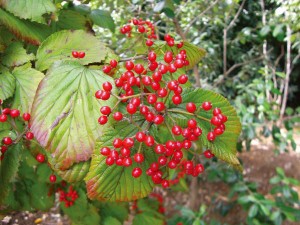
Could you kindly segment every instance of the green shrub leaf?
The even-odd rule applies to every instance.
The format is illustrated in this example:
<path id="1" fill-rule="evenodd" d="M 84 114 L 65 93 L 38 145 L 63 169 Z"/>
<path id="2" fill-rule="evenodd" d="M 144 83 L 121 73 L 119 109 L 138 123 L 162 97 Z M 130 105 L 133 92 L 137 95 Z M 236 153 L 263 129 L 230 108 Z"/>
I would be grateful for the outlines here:
<path id="1" fill-rule="evenodd" d="M 34 59 L 35 58 L 33 54 L 27 54 L 25 49 L 23 47 L 22 43 L 18 42 L 13 42 L 7 47 L 4 53 L 2 62 L 5 66 L 12 67 L 19 66 Z"/>
<path id="2" fill-rule="evenodd" d="M 15 88 L 15 84 L 16 84 L 14 76 L 9 72 L 9 70 L 2 66 L 0 66 L 0 99 L 3 100 L 4 100 L 10 97 L 14 94 Z"/>
<path id="3" fill-rule="evenodd" d="M 113 18 L 111 16 L 110 12 L 104 10 L 94 9 L 96 10 L 92 10 L 90 14 L 90 17 L 94 23 L 95 24 L 103 28 L 107 28 L 110 29 L 113 33 L 115 30 L 115 24 Z"/>

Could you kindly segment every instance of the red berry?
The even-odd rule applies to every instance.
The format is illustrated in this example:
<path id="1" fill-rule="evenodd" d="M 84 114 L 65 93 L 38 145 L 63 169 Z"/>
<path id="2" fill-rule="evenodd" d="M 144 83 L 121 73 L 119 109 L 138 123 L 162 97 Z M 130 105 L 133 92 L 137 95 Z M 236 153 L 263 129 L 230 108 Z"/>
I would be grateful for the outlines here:
<path id="1" fill-rule="evenodd" d="M 149 112 L 149 108 L 147 106 L 143 105 L 140 107 L 140 113 L 144 115 L 148 113 Z"/>
<path id="2" fill-rule="evenodd" d="M 1 114 L 0 117 L 0 122 L 6 122 L 7 120 L 7 115 L 3 114 Z"/>
<path id="3" fill-rule="evenodd" d="M 157 71 L 152 74 L 152 79 L 156 82 L 160 82 L 162 79 L 162 73 L 159 71 Z"/>
<path id="4" fill-rule="evenodd" d="M 105 156 L 109 156 L 111 152 L 110 148 L 108 147 L 103 147 L 102 149 L 101 147 L 100 153 Z"/>
<path id="5" fill-rule="evenodd" d="M 168 188 L 169 186 L 170 185 L 168 180 L 162 180 L 161 184 L 163 188 Z"/>
<path id="6" fill-rule="evenodd" d="M 51 183 L 55 183 L 56 181 L 56 176 L 52 174 L 51 176 L 50 174 L 49 180 Z"/>
<path id="7" fill-rule="evenodd" d="M 170 160 L 167 165 L 170 169 L 175 169 L 177 165 L 177 164 L 174 160 Z"/>
<path id="8" fill-rule="evenodd" d="M 191 103 L 187 103 L 186 106 L 186 110 L 191 113 L 194 113 L 195 112 L 197 108 L 195 104 L 196 103 L 189 102 Z"/>
<path id="9" fill-rule="evenodd" d="M 28 113 L 24 113 L 23 116 L 24 121 L 29 121 L 31 117 L 32 116 Z"/>
<path id="10" fill-rule="evenodd" d="M 116 112 L 113 114 L 113 118 L 117 121 L 119 121 L 123 119 L 123 114 L 120 112 Z"/>
<path id="11" fill-rule="evenodd" d="M 161 144 L 157 144 L 159 145 L 156 145 L 154 149 L 155 153 L 159 154 L 163 154 L 166 150 L 164 146 Z"/>
<path id="12" fill-rule="evenodd" d="M 147 76 L 144 76 L 142 79 L 142 83 L 146 86 L 147 86 L 151 85 L 152 81 L 151 77 Z"/>
<path id="13" fill-rule="evenodd" d="M 113 68 L 117 67 L 118 63 L 116 60 L 112 59 L 110 62 L 111 67 Z"/>
<path id="14" fill-rule="evenodd" d="M 9 115 L 11 111 L 10 108 L 5 108 L 2 110 L 2 114 L 8 115 L 8 113 Z"/>
<path id="15" fill-rule="evenodd" d="M 101 90 L 99 90 L 95 92 L 95 96 L 97 99 L 101 99 L 102 97 L 103 91 Z"/>
<path id="16" fill-rule="evenodd" d="M 106 158 L 106 165 L 110 166 L 114 164 L 114 158 L 110 156 Z"/>
<path id="17" fill-rule="evenodd" d="M 129 114 L 133 114 L 136 113 L 137 109 L 137 108 L 134 104 L 130 103 L 129 103 L 126 108 L 126 109 Z"/>
<path id="18" fill-rule="evenodd" d="M 72 55 L 74 58 L 78 58 L 78 52 L 76 51 L 72 51 Z"/>
<path id="19" fill-rule="evenodd" d="M 134 63 L 131 61 L 126 61 L 125 64 L 125 68 L 130 71 L 131 70 L 134 68 Z"/>
<path id="20" fill-rule="evenodd" d="M 170 81 L 167 86 L 168 86 L 169 89 L 174 91 L 175 90 L 176 90 L 178 86 L 177 81 L 173 81 L 175 80 L 171 81 Z"/>
<path id="21" fill-rule="evenodd" d="M 217 116 L 222 113 L 220 109 L 219 108 L 215 108 L 213 111 L 213 115 L 216 116 Z"/>
<path id="22" fill-rule="evenodd" d="M 160 156 L 158 159 L 159 164 L 162 166 L 166 165 L 167 161 L 167 158 L 164 156 Z"/>
<path id="23" fill-rule="evenodd" d="M 173 38 L 168 34 L 165 34 L 164 39 L 167 43 L 169 41 Z"/>
<path id="24" fill-rule="evenodd" d="M 104 100 L 108 100 L 110 97 L 110 92 L 104 91 L 103 91 L 101 95 L 101 99 Z"/>
<path id="25" fill-rule="evenodd" d="M 133 169 L 132 171 L 132 175 L 135 179 L 136 178 L 140 177 L 142 173 L 142 169 L 137 167 Z"/>
<path id="26" fill-rule="evenodd" d="M 202 108 L 207 111 L 211 109 L 212 107 L 212 106 L 211 102 L 203 102 L 202 104 Z"/>
<path id="27" fill-rule="evenodd" d="M 131 102 L 134 106 L 139 107 L 141 103 L 141 99 L 139 98 L 133 98 L 130 100 L 130 104 Z"/>
<path id="28" fill-rule="evenodd" d="M 111 72 L 111 68 L 112 69 L 110 65 L 104 65 L 102 69 L 102 70 L 105 74 L 109 74 Z"/>
<path id="29" fill-rule="evenodd" d="M 213 116 L 215 117 L 212 117 L 211 121 L 210 121 L 212 125 L 217 126 L 218 126 L 223 123 L 222 122 L 217 116 Z"/>
<path id="30" fill-rule="evenodd" d="M 132 165 L 132 159 L 129 157 L 127 157 L 123 159 L 123 166 L 128 167 Z"/>
<path id="31" fill-rule="evenodd" d="M 193 129 L 197 127 L 197 121 L 194 119 L 190 119 L 190 121 L 189 119 L 187 124 L 189 128 Z"/>
<path id="32" fill-rule="evenodd" d="M 123 144 L 123 141 L 119 138 L 115 138 L 113 142 L 113 146 L 116 148 L 120 148 Z"/>
<path id="33" fill-rule="evenodd" d="M 110 92 L 112 89 L 112 84 L 109 82 L 104 82 L 102 85 L 104 91 Z"/>
<path id="34" fill-rule="evenodd" d="M 149 122 L 153 122 L 153 121 L 155 117 L 155 115 L 151 112 L 150 112 L 146 114 L 145 119 Z"/>
<path id="35" fill-rule="evenodd" d="M 39 163 L 43 163 L 45 160 L 45 156 L 42 154 L 40 153 L 36 155 L 36 159 Z"/>
<path id="36" fill-rule="evenodd" d="M 10 116 L 14 118 L 19 116 L 20 115 L 20 111 L 16 109 L 12 109 L 10 112 Z"/>
<path id="37" fill-rule="evenodd" d="M 109 106 L 102 106 L 100 110 L 100 112 L 104 115 L 109 115 L 111 112 L 111 110 Z"/>
<path id="38" fill-rule="evenodd" d="M 156 102 L 155 105 L 155 109 L 159 112 L 163 111 L 165 108 L 165 106 L 163 102 Z"/>
<path id="39" fill-rule="evenodd" d="M 123 157 L 129 157 L 131 153 L 131 150 L 128 148 L 125 147 L 121 148 L 120 152 Z"/>
<path id="40" fill-rule="evenodd" d="M 134 158 L 135 162 L 140 163 L 144 162 L 144 155 L 140 153 L 136 153 L 134 156 Z"/>
<path id="41" fill-rule="evenodd" d="M 168 91 L 167 90 L 166 88 L 161 88 L 157 91 L 157 95 L 162 98 L 167 96 Z"/>
<path id="42" fill-rule="evenodd" d="M 196 127 L 193 131 L 193 134 L 197 136 L 197 137 L 201 135 L 202 133 L 202 129 L 200 127 Z"/>
<path id="43" fill-rule="evenodd" d="M 174 95 L 172 98 L 172 102 L 176 105 L 181 104 L 182 100 L 182 97 L 179 95 Z"/>
<path id="44" fill-rule="evenodd" d="M 220 127 L 216 127 L 213 132 L 215 132 L 213 133 L 217 136 L 220 135 L 224 133 L 224 130 Z"/>
<path id="45" fill-rule="evenodd" d="M 164 120 L 164 117 L 161 115 L 156 115 L 153 120 L 153 122 L 157 125 L 161 124 Z"/>
<path id="46" fill-rule="evenodd" d="M 147 100 L 149 104 L 154 104 L 157 100 L 157 96 L 154 94 L 150 94 L 152 95 L 148 95 Z"/>
<path id="47" fill-rule="evenodd" d="M 146 136 L 144 132 L 137 132 L 135 136 L 135 137 L 138 142 L 142 142 L 145 141 Z"/>
<path id="48" fill-rule="evenodd" d="M 188 80 L 188 76 L 184 74 L 182 75 L 180 75 L 178 79 L 178 82 L 181 84 L 185 84 Z"/>
<path id="49" fill-rule="evenodd" d="M 187 149 L 191 148 L 192 144 L 192 142 L 188 140 L 184 140 L 183 143 L 183 148 Z"/>
<path id="50" fill-rule="evenodd" d="M 210 141 L 214 141 L 216 137 L 217 136 L 213 133 L 215 132 L 209 132 L 207 135 L 207 139 Z"/>
<path id="51" fill-rule="evenodd" d="M 144 26 L 140 25 L 139 27 L 138 25 L 138 30 L 140 33 L 144 33 L 146 30 Z"/>
<path id="52" fill-rule="evenodd" d="M 6 145 L 11 145 L 13 141 L 12 140 L 10 137 L 5 137 L 2 139 L 2 143 Z"/>
<path id="53" fill-rule="evenodd" d="M 168 66 L 163 64 L 162 63 L 159 67 L 159 71 L 163 74 L 167 73 L 169 70 Z"/>
<path id="54" fill-rule="evenodd" d="M 214 155 L 211 151 L 212 150 L 205 150 L 207 151 L 203 151 L 205 152 L 203 153 L 205 157 L 209 159 L 215 156 Z"/>
<path id="55" fill-rule="evenodd" d="M 125 138 L 123 142 L 123 146 L 129 148 L 131 148 L 134 144 L 134 139 L 132 138 Z"/>
<path id="56" fill-rule="evenodd" d="M 78 52 L 78 58 L 84 58 L 85 56 L 85 52 Z"/>
<path id="57" fill-rule="evenodd" d="M 138 74 L 142 74 L 144 70 L 145 70 L 143 65 L 141 64 L 136 64 L 134 68 L 134 71 Z"/>
<path id="58" fill-rule="evenodd" d="M 98 122 L 101 126 L 102 125 L 106 124 L 108 120 L 107 116 L 101 116 L 100 118 L 99 116 Z"/>
<path id="59" fill-rule="evenodd" d="M 156 59 L 156 53 L 152 51 L 151 50 L 148 54 L 148 60 L 152 62 L 154 62 Z"/>
<path id="60" fill-rule="evenodd" d="M 183 47 L 184 43 L 182 42 L 181 42 L 177 44 L 177 47 L 178 49 Z"/>
<path id="61" fill-rule="evenodd" d="M 172 52 L 168 51 L 167 51 L 164 56 L 164 60 L 167 64 L 168 63 L 172 62 L 173 58 L 173 56 Z"/>
<path id="62" fill-rule="evenodd" d="M 154 145 L 155 141 L 153 137 L 154 136 L 149 135 L 147 136 L 146 137 L 144 143 L 148 146 L 150 147 Z"/>
<path id="63" fill-rule="evenodd" d="M 146 40 L 146 44 L 149 48 L 150 47 L 153 45 L 153 41 L 149 39 Z"/>
<path id="64" fill-rule="evenodd" d="M 180 135 L 182 131 L 181 127 L 176 125 L 174 127 L 173 125 L 172 132 L 174 135 Z"/>
<path id="65" fill-rule="evenodd" d="M 167 42 L 167 43 L 170 47 L 174 46 L 175 43 L 173 37 L 172 39 Z"/>
<path id="66" fill-rule="evenodd" d="M 34 138 L 34 134 L 31 132 L 27 132 L 26 135 L 26 139 L 29 140 L 30 140 Z"/>

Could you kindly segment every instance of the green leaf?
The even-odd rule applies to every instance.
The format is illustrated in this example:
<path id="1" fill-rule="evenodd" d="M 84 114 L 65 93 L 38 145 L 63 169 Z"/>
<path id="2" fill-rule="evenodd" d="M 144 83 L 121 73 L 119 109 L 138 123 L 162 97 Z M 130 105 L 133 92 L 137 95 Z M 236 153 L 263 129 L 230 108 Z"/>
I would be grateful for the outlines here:
<path id="1" fill-rule="evenodd" d="M 57 173 L 65 180 L 69 183 L 72 183 L 81 181 L 86 175 L 89 169 L 90 165 L 90 161 L 85 161 L 87 162 L 82 162 L 74 164 L 68 169 L 66 170 L 56 170 Z"/>
<path id="2" fill-rule="evenodd" d="M 15 90 L 15 86 L 16 84 L 15 79 L 9 71 L 9 70 L 4 67 L 0 66 L 0 99 L 3 100 L 4 100 L 12 96 L 13 96 Z"/>
<path id="3" fill-rule="evenodd" d="M 248 214 L 249 217 L 252 218 L 256 216 L 258 211 L 258 206 L 255 204 L 253 204 L 250 208 Z"/>
<path id="4" fill-rule="evenodd" d="M 49 189 L 50 187 L 48 184 L 44 183 L 36 183 L 32 186 L 31 186 L 29 191 L 30 195 L 30 202 L 33 208 L 36 209 L 43 210 L 41 211 L 46 211 L 50 209 L 54 205 L 55 195 L 48 196 Z"/>
<path id="5" fill-rule="evenodd" d="M 43 15 L 48 13 L 52 13 L 56 11 L 56 7 L 55 6 L 52 2 L 51 0 L 28 0 L 24 1 L 16 0 L 0 0 L 0 5 L 8 11 L 12 13 L 16 16 L 23 19 L 27 19 L 41 23 L 45 23 L 45 18 L 44 20 Z"/>
<path id="6" fill-rule="evenodd" d="M 97 90 L 102 89 L 102 84 L 107 81 L 113 83 L 113 78 L 104 75 L 101 71 L 87 69 L 78 62 L 65 61 L 56 63 L 48 70 L 47 74 L 40 84 L 35 97 L 32 110 L 32 130 L 37 140 L 51 155 L 54 159 L 53 167 L 57 169 L 64 170 L 68 169 L 74 163 L 78 163 L 89 159 L 94 149 L 95 140 L 101 133 L 102 127 L 96 121 L 100 115 L 99 108 L 104 105 L 112 106 L 116 100 L 114 97 L 104 103 L 97 100 L 93 95 Z"/>
<path id="7" fill-rule="evenodd" d="M 278 183 L 283 179 L 278 176 L 275 176 L 273 177 L 269 180 L 270 184 L 274 184 Z"/>
<path id="8" fill-rule="evenodd" d="M 259 32 L 259 35 L 263 37 L 267 36 L 270 31 L 271 31 L 270 26 L 267 25 L 263 27 L 262 28 Z"/>
<path id="9" fill-rule="evenodd" d="M 34 22 L 32 22 L 25 20 L 20 19 L 7 12 L 0 8 L 0 21 L 4 26 L 18 38 L 28 43 L 30 43 L 34 45 L 39 45 L 51 32 L 51 31 L 48 26 Z"/>
<path id="10" fill-rule="evenodd" d="M 111 13 L 108 11 L 97 9 L 93 10 L 92 10 L 90 14 L 90 17 L 94 23 L 95 24 L 103 28 L 107 28 L 111 30 L 113 33 L 115 30 L 115 24 L 113 18 L 111 17 Z"/>
<path id="11" fill-rule="evenodd" d="M 87 30 L 91 29 L 92 25 L 90 21 L 84 16 L 80 13 L 72 10 L 60 10 L 59 13 L 58 21 L 57 22 L 57 26 L 59 29 L 78 30 L 78 29 Z"/>
<path id="12" fill-rule="evenodd" d="M 278 167 L 276 167 L 276 171 L 278 175 L 282 178 L 286 177 L 285 176 L 285 173 L 283 169 L 284 168 Z"/>
<path id="13" fill-rule="evenodd" d="M 44 74 L 32 68 L 30 64 L 25 64 L 25 65 L 18 67 L 15 68 L 12 72 L 12 73 L 16 80 L 16 88 L 14 100 L 13 105 L 14 108 L 17 108 L 21 110 L 21 112 L 30 112 L 36 91 L 40 82 L 44 77 Z"/>
<path id="14" fill-rule="evenodd" d="M 2 204 L 6 197 L 8 193 L 9 188 L 9 184 L 15 177 L 17 173 L 19 165 L 20 165 L 20 159 L 19 155 L 21 150 L 21 144 L 15 144 L 17 145 L 10 146 L 6 152 L 3 159 L 0 164 L 0 192 L 0 205 Z"/>
<path id="15" fill-rule="evenodd" d="M 13 42 L 7 47 L 3 55 L 2 61 L 3 65 L 7 66 L 8 67 L 12 67 L 19 66 L 25 63 L 35 59 L 34 55 L 31 53 L 32 54 L 27 54 L 25 49 L 23 47 L 22 43 L 18 42 Z"/>
<path id="16" fill-rule="evenodd" d="M 178 106 L 171 105 L 169 114 L 177 123 L 178 119 L 180 124 L 185 123 L 184 126 L 186 126 L 188 119 L 192 117 L 186 113 L 179 113 L 185 111 L 186 103 L 193 102 L 200 107 L 202 103 L 209 100 L 212 103 L 213 107 L 217 107 L 221 109 L 223 114 L 229 118 L 225 124 L 226 128 L 225 132 L 221 135 L 216 137 L 215 141 L 211 142 L 207 140 L 207 135 L 211 128 L 210 120 L 212 116 L 212 111 L 206 111 L 202 110 L 196 115 L 201 117 L 196 118 L 199 125 L 203 132 L 200 138 L 202 145 L 212 150 L 216 157 L 228 163 L 237 169 L 241 171 L 242 167 L 236 155 L 237 154 L 236 145 L 239 136 L 241 131 L 241 125 L 239 117 L 237 115 L 236 111 L 226 98 L 214 92 L 207 90 L 196 88 L 197 89 L 190 88 L 183 91 L 182 96 L 182 103 Z"/>
<path id="17" fill-rule="evenodd" d="M 37 59 L 36 68 L 41 71 L 48 69 L 55 61 L 62 60 L 72 60 L 84 65 L 91 63 L 98 62 L 98 63 L 104 60 L 109 51 L 107 47 L 102 43 L 94 36 L 81 30 L 71 31 L 65 30 L 63 31 L 57 32 L 52 35 L 44 41 L 37 51 Z M 81 59 L 77 59 L 72 57 L 72 50 L 85 52 L 85 57 Z"/>
<path id="18" fill-rule="evenodd" d="M 120 221 L 113 217 L 106 217 L 104 220 L 103 224 L 106 225 L 122 225 Z"/>
<path id="19" fill-rule="evenodd" d="M 128 203 L 112 202 L 101 202 L 100 209 L 101 218 L 102 217 L 106 217 L 111 216 L 118 219 L 118 220 L 122 222 L 126 220 L 128 217 Z"/>
<path id="20" fill-rule="evenodd" d="M 120 167 L 115 164 L 111 166 L 107 166 L 105 162 L 106 158 L 100 154 L 100 149 L 105 146 L 109 147 L 113 147 L 112 143 L 114 139 L 118 137 L 121 138 L 132 136 L 137 132 L 137 128 L 133 125 L 128 123 L 127 121 L 117 123 L 117 124 L 106 128 L 97 142 L 95 150 L 92 159 L 90 170 L 86 177 L 87 191 L 89 198 L 104 201 L 132 201 L 146 196 L 151 192 L 154 185 L 150 177 L 146 175 L 146 169 L 149 168 L 150 164 L 155 161 L 157 157 L 155 153 L 143 144 L 142 147 L 142 151 L 145 156 L 145 161 L 143 164 L 139 165 L 134 161 L 130 167 Z M 132 169 L 139 166 L 143 172 L 139 178 L 132 178 Z M 135 155 L 140 145 L 138 143 L 131 149 L 131 153 Z"/>

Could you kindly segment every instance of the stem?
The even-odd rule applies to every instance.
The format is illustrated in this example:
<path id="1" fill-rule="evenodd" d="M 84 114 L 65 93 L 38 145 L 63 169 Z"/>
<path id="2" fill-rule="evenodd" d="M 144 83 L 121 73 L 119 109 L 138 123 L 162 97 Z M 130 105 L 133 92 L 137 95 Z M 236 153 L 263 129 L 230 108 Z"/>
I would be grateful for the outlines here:
<path id="1" fill-rule="evenodd" d="M 125 58 L 120 59 L 119 62 L 123 62 L 130 61 L 138 59 L 146 59 L 147 56 L 145 55 L 140 55 L 138 56 L 137 56 Z"/>
<path id="2" fill-rule="evenodd" d="M 172 136 L 172 137 L 176 142 L 176 139 L 173 133 L 172 132 L 170 126 L 169 128 L 169 124 L 165 121 L 164 122 L 167 128 Z"/>
<path id="3" fill-rule="evenodd" d="M 173 112 L 182 114 L 187 115 L 194 116 L 205 121 L 210 122 L 210 120 L 204 117 L 191 113 L 179 110 L 173 109 L 169 109 L 168 112 Z"/>

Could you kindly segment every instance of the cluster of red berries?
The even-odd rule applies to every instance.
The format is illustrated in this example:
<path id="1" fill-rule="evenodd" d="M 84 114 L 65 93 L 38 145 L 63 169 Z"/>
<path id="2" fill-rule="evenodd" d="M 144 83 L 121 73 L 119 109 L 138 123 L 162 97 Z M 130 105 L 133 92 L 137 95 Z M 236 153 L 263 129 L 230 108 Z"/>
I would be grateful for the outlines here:
<path id="1" fill-rule="evenodd" d="M 85 52 L 72 51 L 72 56 L 75 58 L 84 58 L 85 56 Z"/>
<path id="2" fill-rule="evenodd" d="M 78 195 L 77 191 L 72 188 L 74 187 L 70 185 L 68 191 L 64 191 L 63 189 L 59 188 L 58 187 L 59 199 L 60 202 L 64 202 L 66 208 L 71 207 L 79 196 Z"/>
<path id="3" fill-rule="evenodd" d="M 10 123 L 14 123 L 14 121 L 13 120 L 19 117 L 20 117 L 20 111 L 17 109 L 3 108 L 3 110 L 1 106 L 0 111 L 1 109 L 0 119 L 0 123 L 6 123 L 4 122 Z M 8 146 L 12 145 L 14 142 L 11 137 L 7 136 L 2 139 L 1 154 L 2 152 L 1 159 L 1 161 L 4 157 L 4 153 L 8 150 Z M 27 133 L 22 133 L 22 135 L 25 134 L 25 138 L 28 140 L 30 140 L 34 138 L 34 134 L 32 132 L 28 131 L 25 132 Z M 23 120 L 26 122 L 27 122 L 30 120 L 30 116 L 31 117 L 29 113 L 24 113 L 22 116 Z M 30 124 L 28 123 L 28 129 L 30 128 Z M 0 99 L 0 107 L 2 102 Z"/>
<path id="4" fill-rule="evenodd" d="M 135 126 L 140 130 L 134 135 L 123 139 L 115 138 L 110 145 L 100 149 L 100 153 L 106 157 L 106 165 L 110 166 L 115 165 L 119 166 L 130 167 L 134 161 L 139 165 L 145 161 L 145 156 L 142 149 L 148 148 L 152 149 L 158 156 L 158 160 L 151 163 L 145 172 L 152 180 L 156 184 L 160 184 L 165 188 L 169 187 L 171 181 L 166 179 L 163 174 L 164 168 L 175 169 L 182 166 L 184 173 L 197 176 L 205 170 L 202 164 L 184 160 L 183 151 L 190 151 L 193 141 L 197 141 L 202 134 L 202 130 L 198 125 L 196 118 L 204 120 L 211 124 L 211 131 L 206 134 L 209 141 L 213 142 L 218 135 L 222 135 L 225 130 L 225 125 L 227 118 L 219 108 L 213 107 L 211 102 L 207 101 L 200 105 L 190 102 L 185 105 L 185 110 L 176 110 L 168 109 L 167 103 L 169 98 L 174 105 L 178 105 L 182 104 L 182 85 L 188 83 L 188 76 L 185 74 L 178 75 L 178 70 L 180 71 L 190 64 L 185 50 L 183 42 L 178 42 L 175 48 L 174 38 L 167 34 L 164 38 L 167 45 L 174 48 L 174 50 L 164 52 L 163 59 L 157 55 L 156 51 L 150 47 L 148 54 L 143 57 L 144 63 L 134 63 L 135 57 L 125 62 L 124 67 L 125 71 L 120 67 L 117 68 L 118 62 L 113 59 L 109 64 L 103 67 L 103 72 L 110 75 L 112 70 L 116 68 L 123 73 L 115 79 L 114 84 L 107 82 L 103 83 L 102 90 L 98 90 L 95 94 L 95 98 L 105 101 L 111 98 L 112 96 L 118 99 L 117 104 L 112 108 L 106 105 L 100 108 L 101 115 L 98 120 L 99 125 L 105 125 L 108 121 L 108 117 L 112 116 L 115 121 L 127 121 Z M 186 127 L 182 127 L 174 123 L 170 130 L 174 140 L 169 140 L 164 143 L 158 143 L 149 132 L 149 128 L 154 125 L 158 126 L 166 122 L 165 120 L 170 112 L 175 113 L 182 113 L 191 118 L 187 121 Z M 152 23 L 141 20 L 134 19 L 130 21 L 137 27 L 140 33 L 150 33 L 147 38 L 151 38 L 154 31 L 152 27 Z M 143 116 L 148 123 L 147 127 L 142 129 L 136 125 L 133 121 L 136 114 Z M 143 172 L 139 166 L 132 169 L 132 176 L 136 178 L 140 177 Z M 132 28 L 129 23 L 121 28 L 121 33 L 130 35 Z M 211 112 L 212 116 L 211 120 L 197 115 L 202 110 Z M 124 104 L 127 112 L 119 111 L 118 104 Z M 120 89 L 118 95 L 112 93 L 113 87 L 114 86 Z M 203 155 L 214 156 L 210 151 Z M 149 29 L 142 29 L 146 25 Z M 176 78 L 173 77 L 176 71 Z M 138 147 L 139 151 L 135 151 Z"/>
<path id="5" fill-rule="evenodd" d="M 140 18 L 140 19 L 133 18 L 133 19 L 129 21 L 129 23 L 125 25 L 120 28 L 120 32 L 123 34 L 125 34 L 129 37 L 131 37 L 132 30 L 132 26 L 135 26 L 138 33 L 147 34 L 147 36 L 146 45 L 150 47 L 151 46 L 154 44 L 153 40 L 157 39 L 157 35 L 155 33 L 155 28 L 154 24 L 150 21 L 144 21 L 144 20 Z"/>

